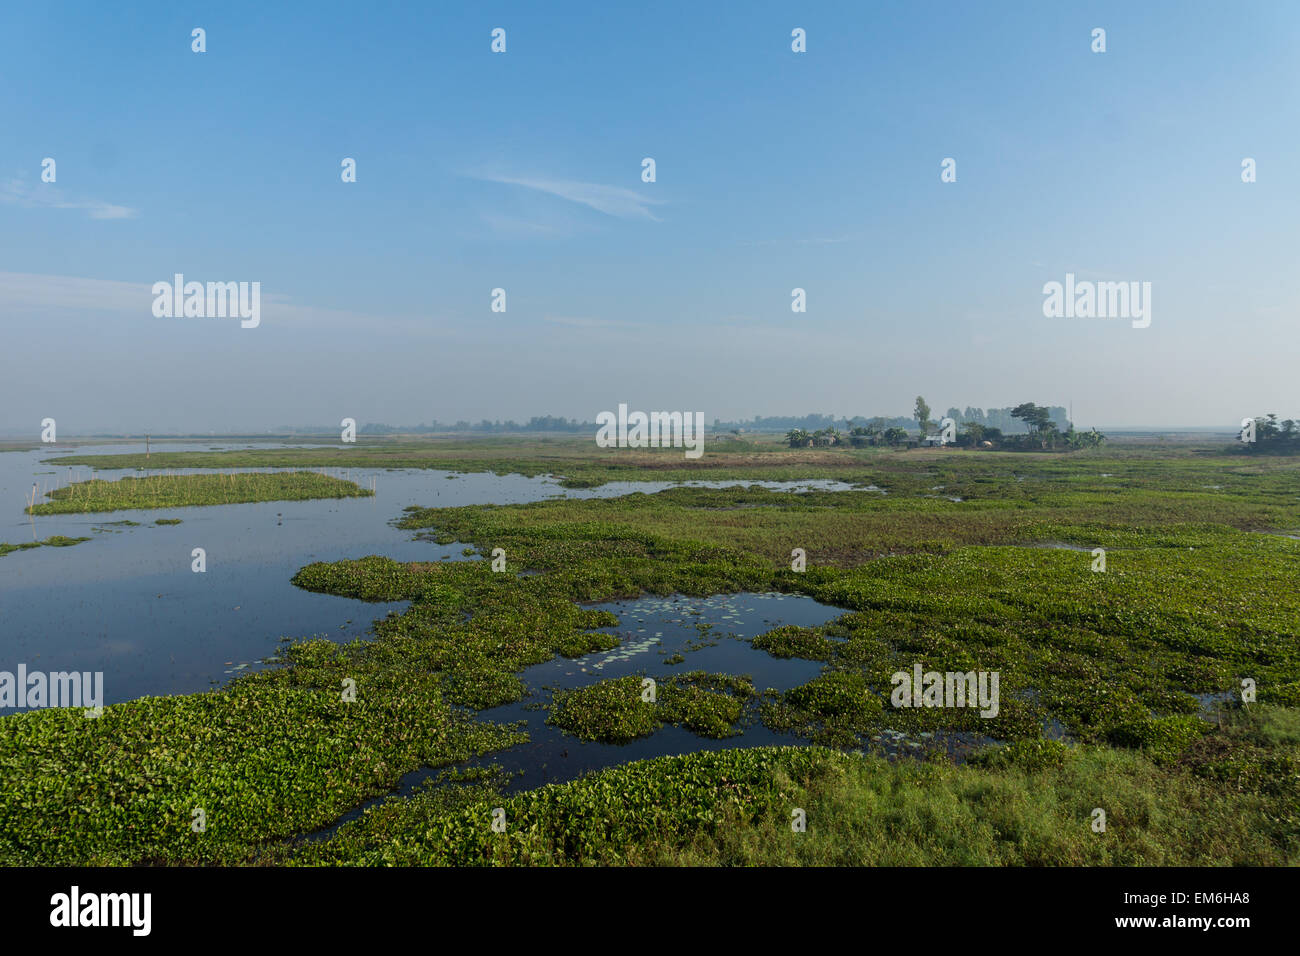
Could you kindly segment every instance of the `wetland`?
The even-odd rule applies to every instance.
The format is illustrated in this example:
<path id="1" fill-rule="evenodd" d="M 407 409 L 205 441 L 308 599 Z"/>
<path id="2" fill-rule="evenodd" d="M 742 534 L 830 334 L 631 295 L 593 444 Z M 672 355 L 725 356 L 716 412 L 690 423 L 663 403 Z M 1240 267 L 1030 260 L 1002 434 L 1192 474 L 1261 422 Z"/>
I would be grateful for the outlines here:
<path id="1" fill-rule="evenodd" d="M 638 450 L 615 455 L 587 444 L 491 441 L 483 448 L 399 444 L 347 450 L 206 444 L 150 454 L 162 475 L 149 477 L 133 448 L 77 449 L 76 462 L 41 448 L 0 456 L 0 498 L 13 501 L 4 540 L 82 537 L 79 548 L 30 548 L 8 555 L 0 572 L 7 664 L 104 671 L 107 708 L 95 721 L 58 709 L 0 715 L 0 771 L 16 784 L 0 796 L 0 858 L 9 863 L 901 863 L 1295 863 L 1300 852 L 1300 541 L 1300 461 L 1134 444 L 1070 455 L 753 448 L 701 458 L 697 469 Z M 191 488 L 288 487 L 305 466 L 332 469 L 317 491 L 349 485 L 364 495 L 194 502 L 192 492 L 162 491 L 166 520 L 132 490 L 114 528 L 85 513 L 18 506 L 51 457 L 62 480 L 49 502 L 114 501 L 110 486 L 198 474 Z M 994 717 L 969 708 L 891 707 L 891 674 L 912 670 L 998 673 L 1002 699 Z M 1116 839 L 1092 839 L 1087 814 L 1105 801 Z M 790 839 L 790 808 L 807 809 L 811 840 Z M 206 549 L 207 572 L 191 571 L 191 548 Z M 189 830 L 192 809 L 205 809 L 207 832 Z M 503 834 L 489 825 L 497 807 L 512 821 Z M 1106 571 L 1092 571 L 1094 548 L 1107 549 Z M 1258 695 L 1242 705 L 1244 679 Z"/>

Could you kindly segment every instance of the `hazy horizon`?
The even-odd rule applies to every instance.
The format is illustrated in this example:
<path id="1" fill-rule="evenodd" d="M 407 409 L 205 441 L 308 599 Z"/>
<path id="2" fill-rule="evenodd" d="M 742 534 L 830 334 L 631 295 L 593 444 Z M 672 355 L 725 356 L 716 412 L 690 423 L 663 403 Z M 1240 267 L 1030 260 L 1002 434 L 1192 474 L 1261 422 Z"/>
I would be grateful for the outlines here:
<path id="1" fill-rule="evenodd" d="M 322 425 L 282 425 L 277 427 L 240 429 L 236 428 L 168 432 L 164 431 L 151 432 L 89 427 L 77 432 L 65 432 L 60 424 L 57 443 L 82 442 L 95 438 L 142 439 L 148 436 L 158 441 L 191 438 L 215 438 L 336 437 L 341 430 Z M 1082 426 L 1081 431 L 1094 427 L 1104 433 L 1125 434 L 1181 434 L 1204 433 L 1208 436 L 1234 436 L 1240 431 L 1237 423 L 1214 425 L 1117 425 L 1103 424 Z M 426 434 L 401 430 L 407 428 L 417 428 L 419 423 L 359 422 L 358 426 L 358 440 L 389 437 L 381 434 L 367 434 L 360 430 L 369 424 L 398 428 L 394 435 Z M 16 431 L 8 432 L 0 429 L 0 441 L 13 443 L 26 441 L 39 442 L 39 437 Z M 569 434 L 581 437 L 584 432 L 542 431 L 521 431 L 499 432 L 494 434 L 535 434 L 546 435 Z M 447 429 L 427 434 L 460 434 L 481 435 L 486 433 L 471 428 L 466 430 Z M 901 414 L 897 416 L 850 416 L 862 421 L 875 417 L 906 417 Z M 596 429 L 595 423 L 582 423 L 591 425 L 593 436 Z M 712 432 L 712 423 L 706 427 Z"/>

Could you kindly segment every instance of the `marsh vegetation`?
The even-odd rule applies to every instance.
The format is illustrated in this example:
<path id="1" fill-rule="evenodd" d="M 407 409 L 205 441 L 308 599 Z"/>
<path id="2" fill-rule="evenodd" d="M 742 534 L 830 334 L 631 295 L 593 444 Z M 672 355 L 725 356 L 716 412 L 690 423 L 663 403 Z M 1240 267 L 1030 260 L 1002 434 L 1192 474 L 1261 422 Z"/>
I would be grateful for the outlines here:
<path id="1" fill-rule="evenodd" d="M 1300 861 L 1300 591 L 1295 587 L 1300 541 L 1267 532 L 1300 529 L 1300 460 L 1140 449 L 1047 455 L 846 454 L 844 470 L 888 492 L 686 488 L 615 498 L 406 510 L 395 523 L 430 540 L 509 554 L 510 573 L 493 572 L 489 561 L 398 561 L 379 555 L 306 565 L 293 580 L 300 588 L 370 601 L 410 601 L 409 607 L 376 623 L 371 641 L 289 643 L 275 666 L 208 693 L 114 704 L 96 722 L 53 710 L 0 719 L 0 773 L 19 784 L 0 795 L 0 860 L 33 863 L 251 862 L 416 863 L 639 862 L 1275 864 Z M 745 592 L 802 594 L 843 612 L 815 628 L 778 624 L 746 642 L 776 661 L 809 661 L 815 676 L 775 693 L 737 672 L 646 670 L 657 681 L 657 703 L 641 700 L 642 678 L 590 679 L 550 700 L 551 725 L 580 740 L 639 740 L 675 726 L 707 740 L 741 740 L 756 723 L 800 746 L 701 752 L 610 767 L 591 777 L 505 795 L 490 778 L 473 777 L 381 803 L 323 839 L 303 845 L 295 837 L 326 825 L 420 767 L 451 768 L 521 743 L 524 731 L 473 714 L 535 693 L 519 675 L 548 659 L 578 659 L 620 646 L 616 616 L 589 604 L 648 595 L 697 597 Z M 1000 671 L 1003 702 L 995 718 L 952 708 L 900 709 L 889 706 L 890 674 L 919 664 L 929 671 Z M 898 759 L 873 743 L 887 732 L 925 740 L 952 733 L 987 741 L 966 761 Z M 771 478 L 769 463 L 731 460 L 728 469 Z M 790 834 L 791 808 L 808 811 L 808 834 Z M 192 807 L 207 807 L 207 833 L 189 831 Z M 504 834 L 491 830 L 491 810 L 502 805 L 511 823 Z M 1091 832 L 1089 813 L 1107 807 L 1108 833 Z M 1259 699 L 1241 707 L 1242 679 L 1255 681 Z M 1092 571 L 1092 548 L 1109 551 L 1105 572 Z M 718 640 L 702 631 L 684 660 Z M 793 548 L 807 551 L 806 571 L 790 568 Z M 356 682 L 355 701 L 340 698 L 346 681 Z M 928 496 L 937 485 L 963 501 Z"/>
<path id="2" fill-rule="evenodd" d="M 31 505 L 25 510 L 28 514 L 43 515 L 202 506 L 268 501 L 371 496 L 373 492 L 350 481 L 311 471 L 172 475 L 166 474 L 122 478 L 112 482 L 96 478 L 67 485 L 47 492 L 48 501 Z M 178 524 L 180 519 L 159 519 L 158 524 Z"/>
<path id="3" fill-rule="evenodd" d="M 53 535 L 43 540 L 14 544 L 0 542 L 0 557 L 16 551 L 27 550 L 43 546 L 54 547 L 67 547 L 90 540 L 90 537 L 73 537 L 61 535 Z"/>

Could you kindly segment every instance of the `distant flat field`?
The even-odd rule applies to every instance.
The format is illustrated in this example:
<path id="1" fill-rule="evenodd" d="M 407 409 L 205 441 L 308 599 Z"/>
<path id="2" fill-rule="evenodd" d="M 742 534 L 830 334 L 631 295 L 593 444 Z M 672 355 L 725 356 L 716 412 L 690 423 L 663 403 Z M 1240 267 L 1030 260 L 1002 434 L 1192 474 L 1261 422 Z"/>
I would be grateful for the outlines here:
<path id="1" fill-rule="evenodd" d="M 712 480 L 796 481 L 829 478 L 863 485 L 908 482 L 921 472 L 955 478 L 1035 473 L 1050 477 L 1067 472 L 1108 473 L 1122 480 L 1157 476 L 1167 490 L 1172 482 L 1215 485 L 1225 476 L 1297 470 L 1295 458 L 1245 455 L 1234 449 L 1231 442 L 1209 439 L 1170 442 L 1121 439 L 1092 450 L 1068 452 L 977 451 L 952 448 L 789 448 L 776 436 L 711 436 L 700 459 L 686 459 L 681 449 L 625 449 L 597 447 L 591 435 L 551 437 L 396 437 L 364 440 L 336 447 L 256 448 L 226 451 L 153 452 L 147 459 L 143 454 L 63 455 L 51 460 L 60 465 L 86 465 L 103 469 L 310 467 L 430 468 L 466 472 L 518 473 L 526 476 L 555 475 L 566 487 L 594 487 L 613 481 L 673 481 Z"/>

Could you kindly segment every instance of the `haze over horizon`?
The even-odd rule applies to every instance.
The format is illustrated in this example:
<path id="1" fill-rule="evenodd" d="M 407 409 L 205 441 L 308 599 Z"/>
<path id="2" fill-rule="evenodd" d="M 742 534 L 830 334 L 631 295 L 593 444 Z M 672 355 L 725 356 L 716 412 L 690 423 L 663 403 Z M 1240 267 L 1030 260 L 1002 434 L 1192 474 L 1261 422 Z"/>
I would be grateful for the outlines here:
<path id="1" fill-rule="evenodd" d="M 144 438 L 147 434 L 156 440 L 192 438 L 252 437 L 264 435 L 268 437 L 285 436 L 308 437 L 337 435 L 339 428 L 318 424 L 280 424 L 274 427 L 240 428 L 235 426 L 203 430 L 151 431 L 88 426 L 72 433 L 59 426 L 59 444 L 99 437 L 126 438 Z M 1105 423 L 1084 425 L 1075 423 L 1082 430 L 1096 428 L 1104 433 L 1153 433 L 1182 434 L 1202 432 L 1215 435 L 1234 436 L 1239 432 L 1239 423 L 1187 425 L 1176 426 L 1157 424 L 1116 425 Z M 357 426 L 359 436 L 368 439 L 384 437 L 364 432 L 365 426 L 376 425 L 397 428 L 396 434 L 406 434 L 403 429 L 418 428 L 421 423 L 405 422 L 398 425 L 385 422 L 359 422 Z M 38 439 L 28 431 L 15 430 L 9 431 L 0 430 L 0 441 L 19 442 Z M 877 416 L 848 415 L 862 423 Z M 900 413 L 893 416 L 878 416 L 884 418 L 904 418 L 910 416 Z M 559 432 L 530 431 L 529 434 L 555 434 Z M 448 429 L 437 433 L 450 434 L 459 430 Z M 481 419 L 465 419 L 477 426 Z M 465 430 L 472 434 L 481 433 L 476 428 Z M 711 421 L 706 428 L 706 433 L 714 430 Z M 595 423 L 589 423 L 594 436 L 596 429 Z M 525 420 L 515 416 L 514 421 L 522 424 Z M 800 417 L 776 415 L 771 417 Z M 512 421 L 506 417 L 498 421 Z M 443 425 L 455 424 L 439 421 Z M 509 435 L 517 432 L 502 432 Z"/>
<path id="2" fill-rule="evenodd" d="M 1071 405 L 1079 428 L 1233 428 L 1245 416 L 1297 417 L 1295 323 L 1300 296 L 1295 237 L 1300 201 L 1289 169 L 1300 151 L 1296 111 L 1300 7 L 1277 4 L 1241 12 L 1210 3 L 1092 4 L 1087 10 L 1016 2 L 977 8 L 763 3 L 727 11 L 674 2 L 634 8 L 447 10 L 323 3 L 307 12 L 240 2 L 190 9 L 152 2 L 116 9 L 83 3 L 14 6 L 0 14 L 0 110 L 6 118 L 0 173 L 0 436 L 38 438 L 42 418 L 56 418 L 59 434 L 256 433 L 294 422 L 421 423 L 556 415 L 590 421 L 603 409 L 700 410 L 709 423 L 824 409 L 846 415 L 908 415 L 918 393 L 932 406 Z M 260 282 L 260 324 L 244 329 L 237 318 L 155 317 L 153 285 L 178 274 L 199 282 Z M 1151 283 L 1149 328 L 1121 319 L 1045 318 L 1043 285 L 1078 280 Z M 492 29 L 507 30 L 507 52 L 492 53 Z M 807 53 L 791 51 L 792 29 L 806 30 Z M 1242 182 L 1242 159 L 1256 160 L 1258 181 Z M 806 290 L 807 312 L 790 311 L 794 288 Z M 942 160 L 956 159 L 956 182 L 941 182 Z M 1091 51 L 1093 28 L 1106 29 L 1106 52 Z M 193 28 L 206 30 L 206 52 L 191 51 Z M 356 159 L 356 182 L 341 181 L 343 159 Z M 642 158 L 655 159 L 656 181 L 642 182 Z M 57 160 L 57 181 L 42 182 L 44 159 Z M 496 288 L 507 290 L 507 311 L 490 310 Z"/>

